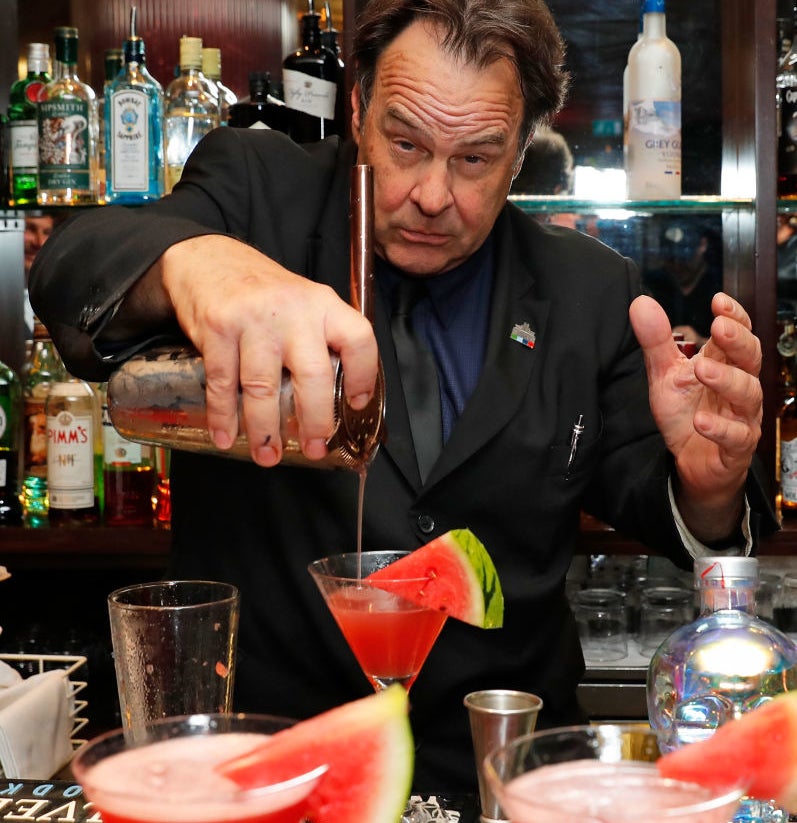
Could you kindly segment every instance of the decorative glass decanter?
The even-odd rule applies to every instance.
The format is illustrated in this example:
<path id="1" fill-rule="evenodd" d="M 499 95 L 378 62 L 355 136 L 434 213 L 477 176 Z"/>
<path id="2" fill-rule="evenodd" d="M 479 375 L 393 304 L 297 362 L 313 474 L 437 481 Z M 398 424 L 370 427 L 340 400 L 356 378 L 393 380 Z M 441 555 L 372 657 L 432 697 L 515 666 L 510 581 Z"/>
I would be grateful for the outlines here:
<path id="1" fill-rule="evenodd" d="M 797 687 L 797 647 L 791 638 L 755 615 L 755 593 L 758 586 L 758 560 L 746 557 L 709 557 L 695 560 L 695 578 L 701 601 L 700 617 L 672 633 L 656 650 L 649 665 L 647 683 L 647 700 L 650 725 L 660 733 L 660 749 L 666 751 L 710 736 L 718 726 L 767 701 L 777 694 Z M 786 814 L 769 804 L 744 798 L 734 819 L 738 823 L 773 823 L 787 819 Z"/>

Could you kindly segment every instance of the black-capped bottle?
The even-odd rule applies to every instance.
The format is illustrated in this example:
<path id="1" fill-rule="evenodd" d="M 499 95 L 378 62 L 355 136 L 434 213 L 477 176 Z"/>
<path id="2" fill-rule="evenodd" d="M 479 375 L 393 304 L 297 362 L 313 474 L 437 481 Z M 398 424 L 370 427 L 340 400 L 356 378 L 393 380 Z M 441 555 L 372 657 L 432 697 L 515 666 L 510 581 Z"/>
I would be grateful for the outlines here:
<path id="1" fill-rule="evenodd" d="M 308 0 L 308 12 L 302 16 L 302 47 L 288 56 L 283 63 L 283 84 L 285 101 L 291 115 L 291 135 L 296 142 L 303 143 L 316 141 L 331 135 L 342 135 L 344 131 L 342 120 L 336 119 L 336 107 L 340 69 L 338 57 L 321 43 L 320 14 L 315 12 L 313 0 Z"/>
<path id="2" fill-rule="evenodd" d="M 330 3 L 325 1 L 324 5 L 325 15 L 325 26 L 320 30 L 321 44 L 336 56 L 338 64 L 337 90 L 335 108 L 335 120 L 342 125 L 340 134 L 344 132 L 345 116 L 345 64 L 342 58 L 342 49 L 340 43 L 338 30 L 333 25 Z"/>
<path id="3" fill-rule="evenodd" d="M 271 93 L 271 81 L 270 74 L 265 71 L 253 71 L 248 74 L 249 86 L 249 101 L 240 101 L 230 107 L 228 126 L 239 128 L 258 128 L 274 129 L 290 134 L 289 112 L 283 101 Z"/>
<path id="4" fill-rule="evenodd" d="M 100 519 L 100 486 L 102 463 L 100 407 L 96 393 L 86 381 L 69 375 L 51 385 L 45 403 L 47 431 L 47 480 L 49 499 L 49 520 L 51 526 L 76 526 L 97 524 Z"/>
<path id="5" fill-rule="evenodd" d="M 31 43 L 28 47 L 26 76 L 13 84 L 9 92 L 8 127 L 8 148 L 9 206 L 33 205 L 37 203 L 38 173 L 38 135 L 37 110 L 39 95 L 44 86 L 51 81 L 49 70 L 49 45 L 41 43 Z"/>
<path id="6" fill-rule="evenodd" d="M 19 498 L 19 446 L 22 405 L 21 382 L 13 370 L 0 360 L 0 526 L 22 525 L 22 509 Z"/>
<path id="7" fill-rule="evenodd" d="M 40 205 L 83 205 L 97 202 L 98 191 L 98 118 L 95 92 L 78 77 L 78 29 L 73 27 L 60 27 L 55 30 L 55 51 L 59 75 L 40 92 L 38 108 L 39 156 L 39 187 L 37 200 Z"/>

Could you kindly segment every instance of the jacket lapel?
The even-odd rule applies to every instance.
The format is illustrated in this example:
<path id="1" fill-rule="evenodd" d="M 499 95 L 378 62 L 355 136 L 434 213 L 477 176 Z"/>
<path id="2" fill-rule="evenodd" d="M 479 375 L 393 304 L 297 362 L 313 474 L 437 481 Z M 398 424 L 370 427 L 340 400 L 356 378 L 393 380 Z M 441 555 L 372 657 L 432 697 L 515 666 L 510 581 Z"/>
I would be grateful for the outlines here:
<path id="1" fill-rule="evenodd" d="M 492 302 L 485 360 L 479 381 L 429 478 L 430 485 L 455 469 L 482 448 L 506 426 L 516 413 L 527 392 L 530 378 L 539 358 L 538 351 L 545 346 L 545 334 L 550 302 L 535 298 L 534 278 L 529 261 L 532 256 L 527 237 L 515 238 L 509 221 L 503 213 L 496 225 L 496 252 Z M 533 347 L 512 339 L 513 331 L 526 326 L 534 334 Z M 526 254 L 518 254 L 518 248 L 525 248 Z"/>

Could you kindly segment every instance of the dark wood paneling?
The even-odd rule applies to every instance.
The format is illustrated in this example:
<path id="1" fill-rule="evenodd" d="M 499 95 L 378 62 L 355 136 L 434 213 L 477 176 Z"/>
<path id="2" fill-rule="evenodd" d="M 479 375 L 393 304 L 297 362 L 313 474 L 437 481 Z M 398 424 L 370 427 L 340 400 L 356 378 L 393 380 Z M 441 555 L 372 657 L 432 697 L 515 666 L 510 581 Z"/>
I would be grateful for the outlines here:
<path id="1" fill-rule="evenodd" d="M 223 81 L 240 96 L 248 94 L 248 71 L 265 69 L 280 77 L 282 60 L 281 3 L 273 0 L 138 0 L 138 31 L 146 42 L 148 67 L 153 75 L 166 87 L 173 77 L 179 57 L 179 37 L 184 34 L 201 37 L 204 45 L 218 47 L 222 49 Z M 71 22 L 80 29 L 82 62 L 85 67 L 84 76 L 97 91 L 101 88 L 104 79 L 103 56 L 106 48 L 121 47 L 129 28 L 130 0 L 72 0 Z"/>

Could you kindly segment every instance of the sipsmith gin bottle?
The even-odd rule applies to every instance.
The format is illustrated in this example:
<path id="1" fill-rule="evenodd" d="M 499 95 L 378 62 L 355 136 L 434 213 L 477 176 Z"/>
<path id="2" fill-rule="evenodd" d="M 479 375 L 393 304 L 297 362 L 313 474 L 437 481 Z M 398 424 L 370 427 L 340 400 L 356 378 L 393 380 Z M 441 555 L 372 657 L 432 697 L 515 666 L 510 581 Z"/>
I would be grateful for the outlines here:
<path id="1" fill-rule="evenodd" d="M 79 78 L 77 68 L 78 44 L 78 28 L 60 27 L 55 30 L 55 50 L 59 76 L 41 90 L 38 107 L 39 154 L 39 188 L 37 200 L 40 205 L 82 205 L 95 203 L 97 198 L 98 148 L 98 119 L 95 93 L 91 87 Z"/>

